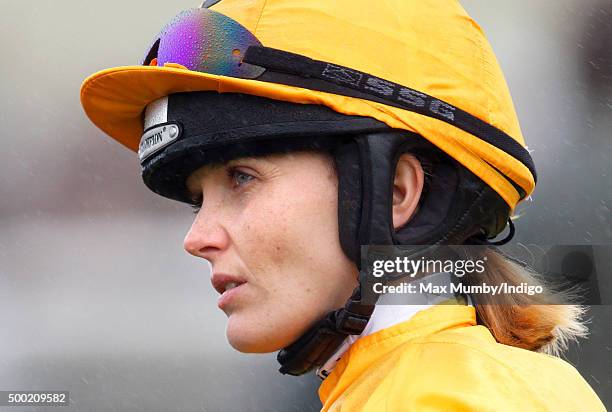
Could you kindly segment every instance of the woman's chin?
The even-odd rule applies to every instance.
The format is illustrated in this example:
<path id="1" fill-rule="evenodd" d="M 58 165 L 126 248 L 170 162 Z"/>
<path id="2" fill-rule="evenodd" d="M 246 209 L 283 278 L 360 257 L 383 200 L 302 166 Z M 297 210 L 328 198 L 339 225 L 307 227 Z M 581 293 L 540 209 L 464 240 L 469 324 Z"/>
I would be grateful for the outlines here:
<path id="1" fill-rule="evenodd" d="M 268 353 L 277 351 L 282 349 L 283 345 L 274 345 L 272 340 L 267 340 L 256 333 L 255 334 L 245 333 L 243 330 L 236 333 L 230 332 L 229 329 L 226 333 L 227 339 L 231 346 L 236 350 L 243 353 Z"/>
<path id="2" fill-rule="evenodd" d="M 289 345 L 293 340 L 284 334 L 279 334 L 279 330 L 283 329 L 282 327 L 256 326 L 257 322 L 250 322 L 234 319 L 230 316 L 226 329 L 226 336 L 229 343 L 235 350 L 245 353 L 269 353 L 277 351 Z"/>

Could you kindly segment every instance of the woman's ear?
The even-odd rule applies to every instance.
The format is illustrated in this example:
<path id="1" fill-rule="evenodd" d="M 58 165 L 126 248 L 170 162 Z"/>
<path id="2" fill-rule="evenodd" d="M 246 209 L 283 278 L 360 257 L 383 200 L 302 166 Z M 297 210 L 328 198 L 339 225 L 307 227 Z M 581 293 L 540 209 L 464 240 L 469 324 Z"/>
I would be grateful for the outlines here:
<path id="1" fill-rule="evenodd" d="M 415 213 L 420 199 L 424 183 L 424 172 L 420 162 L 414 155 L 405 152 L 399 159 L 396 168 L 393 191 L 393 201 L 392 208 L 394 228 L 397 229 L 406 224 Z"/>

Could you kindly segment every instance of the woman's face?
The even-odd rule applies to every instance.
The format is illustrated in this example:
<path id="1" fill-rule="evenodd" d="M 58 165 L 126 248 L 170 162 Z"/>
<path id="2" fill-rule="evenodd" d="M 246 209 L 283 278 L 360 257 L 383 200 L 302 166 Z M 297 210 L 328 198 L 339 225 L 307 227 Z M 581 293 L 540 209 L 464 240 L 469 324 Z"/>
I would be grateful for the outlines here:
<path id="1" fill-rule="evenodd" d="M 218 305 L 228 317 L 226 333 L 231 346 L 242 352 L 270 352 L 278 350 L 294 341 L 327 312 L 342 307 L 358 283 L 358 270 L 341 250 L 338 233 L 337 179 L 333 166 L 333 159 L 327 155 L 307 152 L 295 153 L 233 160 L 223 165 L 201 167 L 188 178 L 187 186 L 194 195 L 202 197 L 202 206 L 184 240 L 184 247 L 190 254 L 210 261 L 213 272 L 212 284 L 221 294 Z"/>

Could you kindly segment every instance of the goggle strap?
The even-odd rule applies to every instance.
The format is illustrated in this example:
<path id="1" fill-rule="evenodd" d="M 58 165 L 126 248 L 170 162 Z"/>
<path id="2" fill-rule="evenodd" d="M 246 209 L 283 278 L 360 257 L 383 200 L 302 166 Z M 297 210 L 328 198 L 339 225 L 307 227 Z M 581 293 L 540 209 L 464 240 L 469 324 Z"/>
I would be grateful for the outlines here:
<path id="1" fill-rule="evenodd" d="M 243 62 L 262 67 L 267 71 L 256 80 L 278 83 L 378 102 L 413 112 L 443 121 L 475 136 L 515 158 L 528 168 L 537 184 L 537 175 L 534 163 L 527 149 L 503 131 L 464 111 L 448 103 L 424 93 L 347 67 L 316 60 L 300 55 L 273 48 L 250 46 L 245 54 Z M 525 190 L 520 190 L 521 201 L 527 196 Z M 514 187 L 521 187 L 514 182 Z"/>

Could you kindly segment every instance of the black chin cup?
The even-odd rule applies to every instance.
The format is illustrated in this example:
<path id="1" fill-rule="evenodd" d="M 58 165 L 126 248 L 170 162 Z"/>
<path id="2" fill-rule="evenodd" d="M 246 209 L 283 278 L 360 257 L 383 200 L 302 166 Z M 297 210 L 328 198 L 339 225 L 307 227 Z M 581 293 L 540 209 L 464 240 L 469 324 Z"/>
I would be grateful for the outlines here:
<path id="1" fill-rule="evenodd" d="M 508 220 L 510 209 L 506 202 L 492 189 L 478 177 L 420 136 L 406 131 L 392 130 L 359 135 L 337 147 L 334 154 L 339 180 L 339 219 L 340 241 L 344 252 L 361 269 L 361 245 L 424 245 L 423 249 L 414 253 L 421 253 L 430 245 L 447 245 L 471 243 L 471 238 L 485 240 L 494 237 L 504 229 Z M 361 302 L 359 286 L 344 307 L 329 313 L 295 342 L 278 353 L 277 359 L 281 365 L 280 372 L 284 374 L 301 375 L 321 365 L 332 356 L 347 335 L 361 335 L 375 306 Z M 428 160 L 431 176 L 416 213 L 408 223 L 396 231 L 393 226 L 392 216 L 393 182 L 399 157 L 406 152 L 414 154 L 421 160 Z"/>
<path id="2" fill-rule="evenodd" d="M 329 313 L 312 327 L 294 343 L 280 351 L 277 355 L 277 359 L 281 366 L 279 370 L 282 374 L 287 374 L 297 376 L 302 375 L 321 365 L 330 358 L 348 335 L 360 335 L 367 324 L 375 306 L 362 304 L 360 297 L 360 290 L 358 286 L 349 300 L 343 308 Z"/>

